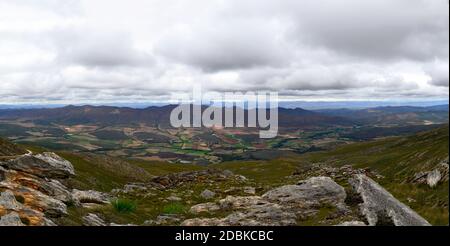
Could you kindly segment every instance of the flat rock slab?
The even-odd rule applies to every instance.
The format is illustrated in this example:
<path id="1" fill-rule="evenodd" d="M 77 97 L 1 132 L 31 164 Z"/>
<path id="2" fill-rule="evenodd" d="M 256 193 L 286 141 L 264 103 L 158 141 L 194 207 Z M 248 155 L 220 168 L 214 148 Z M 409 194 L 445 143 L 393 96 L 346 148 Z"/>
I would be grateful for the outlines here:
<path id="1" fill-rule="evenodd" d="M 288 185 L 280 187 L 265 193 L 262 197 L 268 201 L 283 204 L 297 205 L 303 207 L 315 206 L 325 204 L 340 205 L 345 203 L 346 193 L 344 188 L 328 177 L 314 177 L 307 180 L 303 181 L 296 185 Z"/>

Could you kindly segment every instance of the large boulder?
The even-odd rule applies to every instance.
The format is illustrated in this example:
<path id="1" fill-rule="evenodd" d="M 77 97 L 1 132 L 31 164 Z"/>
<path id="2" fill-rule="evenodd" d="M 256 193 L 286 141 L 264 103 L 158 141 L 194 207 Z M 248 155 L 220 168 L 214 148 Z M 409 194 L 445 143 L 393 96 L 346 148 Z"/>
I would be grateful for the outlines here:
<path id="1" fill-rule="evenodd" d="M 360 206 L 361 212 L 366 218 L 369 224 L 373 226 L 378 225 L 390 225 L 392 224 L 398 226 L 429 226 L 430 224 L 414 211 L 404 204 L 399 201 L 377 183 L 368 177 L 362 174 L 356 174 L 349 181 L 349 182 L 357 193 L 361 196 L 363 202 Z"/>
<path id="2" fill-rule="evenodd" d="M 34 155 L 24 155 L 15 159 L 7 161 L 3 165 L 10 169 L 32 174 L 39 177 L 56 178 L 67 178 L 75 175 L 74 169 L 71 163 L 55 154 L 53 153 L 47 152 L 42 154 Z"/>
<path id="3" fill-rule="evenodd" d="M 426 184 L 432 188 L 436 186 L 440 183 L 443 183 L 449 180 L 449 165 L 448 156 L 446 159 L 436 166 L 433 170 L 429 171 L 424 171 L 416 173 L 413 178 L 409 180 L 413 182 L 414 183 L 422 184 Z"/>
<path id="4" fill-rule="evenodd" d="M 307 207 L 320 206 L 324 204 L 329 204 L 337 206 L 344 204 L 346 193 L 343 187 L 334 182 L 330 177 L 314 177 L 301 182 L 296 185 L 286 185 L 267 192 L 261 197 L 269 201 L 293 206 L 298 207 Z"/>
<path id="5" fill-rule="evenodd" d="M 8 158 L 6 161 L 0 161 L 0 215 L 3 224 L 10 225 L 50 226 L 57 225 L 50 218 L 56 218 L 67 215 L 67 204 L 71 204 L 87 206 L 90 204 L 108 204 L 110 199 L 108 194 L 95 191 L 81 191 L 75 190 L 72 192 L 59 180 L 69 178 L 75 174 L 72 164 L 66 160 L 53 153 L 45 153 L 34 155 L 30 153 L 15 157 L 15 159 Z M 97 224 L 98 220 L 92 215 L 84 219 L 92 224 Z"/>
<path id="6" fill-rule="evenodd" d="M 13 170 L 2 170 L 3 178 L 0 182 L 0 186 L 9 189 L 20 189 L 24 187 L 39 191 L 46 195 L 50 196 L 56 199 L 66 203 L 70 202 L 72 199 L 70 191 L 60 181 L 53 179 L 43 179 L 31 174 Z"/>
<path id="7" fill-rule="evenodd" d="M 0 193 L 0 215 L 3 221 L 3 225 L 22 225 L 26 220 L 26 225 L 43 226 L 51 226 L 55 225 L 53 222 L 45 217 L 45 214 L 40 211 L 32 209 L 17 201 L 15 196 L 12 191 L 7 190 Z M 16 224 L 14 223 L 18 221 L 17 216 L 21 222 Z M 2 217 L 7 216 L 4 218 Z"/>

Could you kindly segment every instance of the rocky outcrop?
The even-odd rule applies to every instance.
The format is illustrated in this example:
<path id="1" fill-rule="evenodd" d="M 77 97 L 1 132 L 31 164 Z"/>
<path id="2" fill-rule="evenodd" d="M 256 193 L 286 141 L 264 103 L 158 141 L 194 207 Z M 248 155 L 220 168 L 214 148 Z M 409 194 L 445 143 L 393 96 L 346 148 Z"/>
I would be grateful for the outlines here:
<path id="1" fill-rule="evenodd" d="M 314 177 L 295 185 L 289 185 L 280 187 L 269 191 L 261 196 L 228 196 L 216 203 L 210 203 L 198 204 L 190 208 L 190 212 L 194 214 L 211 213 L 218 211 L 226 212 L 231 211 L 229 215 L 223 218 L 198 218 L 185 220 L 181 225 L 190 226 L 279 226 L 296 225 L 298 219 L 304 219 L 317 213 L 321 206 L 345 207 L 344 202 L 346 195 L 344 188 L 340 186 L 328 177 Z"/>
<path id="2" fill-rule="evenodd" d="M 1 164 L 9 169 L 31 174 L 43 178 L 67 178 L 75 175 L 74 169 L 70 162 L 61 158 L 57 154 L 47 152 L 42 154 L 34 155 L 27 154 L 14 159 L 13 159 Z"/>
<path id="3" fill-rule="evenodd" d="M 416 173 L 412 180 L 411 180 L 413 183 L 426 184 L 432 188 L 436 186 L 440 183 L 447 182 L 449 179 L 449 163 L 448 158 L 442 162 L 435 167 L 436 168 L 430 171 Z"/>
<path id="4" fill-rule="evenodd" d="M 52 221 L 46 218 L 44 213 L 38 210 L 32 209 L 17 201 L 15 196 L 13 192 L 9 190 L 6 190 L 0 193 L 0 216 L 3 221 L 4 225 L 8 225 L 12 220 L 18 216 L 21 222 L 27 225 L 32 225 L 47 226 L 56 225 Z"/>
<path id="5" fill-rule="evenodd" d="M 378 225 L 414 226 L 426 226 L 430 225 L 428 222 L 407 206 L 399 201 L 377 183 L 368 177 L 362 174 L 358 174 L 349 180 L 354 189 L 361 197 L 363 202 L 360 206 L 361 213 L 365 216 L 369 224 L 373 226 Z"/>
<path id="6" fill-rule="evenodd" d="M 31 152 L 26 154 L 0 162 L 0 215 L 2 224 L 15 225 L 50 226 L 56 225 L 52 220 L 62 217 L 67 215 L 67 204 L 76 205 L 87 200 L 105 202 L 106 200 L 103 195 L 99 195 L 93 191 L 82 192 L 78 191 L 73 192 L 60 181 L 75 175 L 74 168 L 71 163 L 64 159 L 53 153 L 45 153 L 34 155 Z"/>
<path id="7" fill-rule="evenodd" d="M 24 225 L 21 220 L 19 214 L 16 213 L 16 212 L 12 212 L 10 213 L 5 215 L 0 218 L 0 226 L 24 226 Z"/>
<path id="8" fill-rule="evenodd" d="M 185 226 L 276 226 L 297 225 L 313 220 L 315 225 L 322 220 L 334 221 L 333 225 L 344 226 L 389 225 L 404 226 L 431 225 L 408 207 L 400 202 L 374 181 L 361 172 L 355 171 L 349 181 L 353 188 L 347 190 L 328 177 L 314 177 L 300 182 L 295 185 L 286 185 L 268 191 L 261 196 L 229 196 L 216 202 L 203 203 L 192 206 L 189 212 L 198 217 L 181 222 Z M 226 217 L 213 218 L 201 217 L 208 215 L 208 217 L 229 213 Z M 323 211 L 327 211 L 326 217 L 323 217 Z"/>

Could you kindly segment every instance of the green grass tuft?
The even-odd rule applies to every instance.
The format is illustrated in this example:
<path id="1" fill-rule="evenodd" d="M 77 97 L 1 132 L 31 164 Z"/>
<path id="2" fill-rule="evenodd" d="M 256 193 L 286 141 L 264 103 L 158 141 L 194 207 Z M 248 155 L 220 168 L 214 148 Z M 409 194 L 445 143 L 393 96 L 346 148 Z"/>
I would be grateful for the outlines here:
<path id="1" fill-rule="evenodd" d="M 187 210 L 186 206 L 180 203 L 173 203 L 166 205 L 163 209 L 163 213 L 168 214 L 182 214 L 186 212 Z"/>
<path id="2" fill-rule="evenodd" d="M 131 213 L 135 211 L 137 206 L 135 202 L 130 200 L 124 199 L 117 199 L 112 202 L 112 205 L 117 212 L 122 213 Z"/>

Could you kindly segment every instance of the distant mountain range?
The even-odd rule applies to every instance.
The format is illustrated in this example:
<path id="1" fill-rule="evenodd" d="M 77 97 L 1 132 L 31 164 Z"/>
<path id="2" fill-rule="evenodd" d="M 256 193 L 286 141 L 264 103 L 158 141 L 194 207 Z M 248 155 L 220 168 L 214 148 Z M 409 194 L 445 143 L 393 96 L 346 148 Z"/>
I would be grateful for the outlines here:
<path id="1" fill-rule="evenodd" d="M 163 127 L 170 127 L 170 115 L 172 111 L 176 106 L 174 104 L 160 107 L 154 106 L 142 109 L 123 107 L 97 106 L 68 106 L 60 108 L 28 109 L 0 109 L 0 119 L 7 119 L 12 120 L 19 119 L 32 121 L 36 123 L 45 125 L 54 123 L 67 125 L 86 124 L 118 125 L 138 124 L 143 123 L 154 126 Z M 319 113 L 298 108 L 296 109 L 289 109 L 279 108 L 279 124 L 283 127 L 310 127 L 332 125 L 351 125 L 353 122 L 338 116 L 330 116 Z M 249 112 L 247 109 L 244 114 L 247 116 Z M 205 110 L 206 106 L 201 109 Z"/>
<path id="2" fill-rule="evenodd" d="M 309 110 L 330 109 L 339 109 L 343 108 L 350 109 L 358 109 L 382 107 L 387 107 L 391 106 L 394 107 L 401 106 L 424 107 L 439 105 L 448 105 L 449 101 L 444 99 L 445 100 L 430 100 L 406 101 L 398 100 L 376 101 L 279 101 L 279 107 L 292 109 L 301 108 Z M 130 102 L 126 103 L 115 103 L 89 104 L 81 103 L 72 105 L 81 106 L 85 105 L 100 106 L 125 107 L 143 109 L 153 106 L 157 106 L 160 107 L 169 105 L 169 103 L 161 102 Z M 0 109 L 27 109 L 50 108 L 58 108 L 66 106 L 68 104 L 37 104 L 39 103 L 29 104 L 20 103 L 18 104 L 0 104 Z"/>
<path id="3" fill-rule="evenodd" d="M 444 123 L 448 122 L 449 113 L 449 104 L 444 105 L 439 105 L 424 107 L 402 106 L 392 106 L 361 109 L 329 109 L 317 110 L 317 112 L 330 116 L 342 117 L 353 120 L 359 123 L 372 123 L 397 124 L 401 122 L 410 123 L 418 123 L 428 121 L 435 123 Z"/>
<path id="4" fill-rule="evenodd" d="M 283 108 L 279 108 L 279 125 L 282 127 L 306 128 L 320 126 L 334 126 L 338 125 L 349 126 L 356 124 L 375 123 L 397 123 L 401 122 L 410 123 L 423 123 L 428 121 L 432 123 L 444 123 L 448 122 L 448 105 L 437 105 L 439 106 L 421 107 L 404 106 L 392 107 L 381 107 L 362 109 L 326 109 L 313 111 L 300 108 L 291 109 Z M 165 106 L 153 106 L 142 109 L 123 107 L 101 106 L 69 106 L 57 108 L 27 109 L 0 109 L 0 120 L 12 120 L 16 119 L 33 121 L 33 122 L 44 125 L 53 123 L 66 125 L 87 124 L 118 125 L 139 124 L 143 123 L 154 126 L 163 127 L 170 127 L 170 114 L 176 105 L 169 105 Z M 248 115 L 247 109 L 245 114 Z"/>

